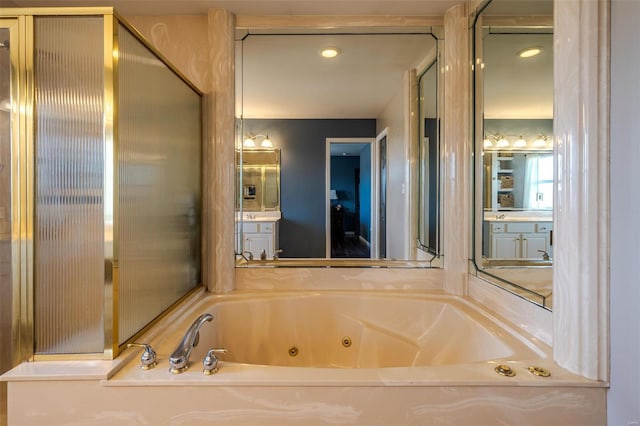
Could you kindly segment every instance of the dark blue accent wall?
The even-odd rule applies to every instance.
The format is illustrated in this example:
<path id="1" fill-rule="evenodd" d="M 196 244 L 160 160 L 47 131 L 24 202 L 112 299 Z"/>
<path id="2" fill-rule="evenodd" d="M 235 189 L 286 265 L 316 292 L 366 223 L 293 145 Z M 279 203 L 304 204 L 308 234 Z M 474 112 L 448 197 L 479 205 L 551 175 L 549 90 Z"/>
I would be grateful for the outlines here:
<path id="1" fill-rule="evenodd" d="M 376 119 L 244 119 L 243 124 L 243 133 L 268 134 L 275 147 L 281 149 L 281 204 L 282 218 L 279 229 L 279 246 L 284 250 L 281 256 L 292 258 L 325 257 L 325 184 L 326 138 L 376 137 Z"/>

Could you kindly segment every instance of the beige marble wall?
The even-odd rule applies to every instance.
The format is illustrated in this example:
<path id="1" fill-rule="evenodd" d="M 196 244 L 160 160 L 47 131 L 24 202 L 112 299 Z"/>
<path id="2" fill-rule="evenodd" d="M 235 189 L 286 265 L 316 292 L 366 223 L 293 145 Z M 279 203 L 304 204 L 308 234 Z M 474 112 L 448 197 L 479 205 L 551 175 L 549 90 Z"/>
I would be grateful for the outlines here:
<path id="1" fill-rule="evenodd" d="M 315 425 L 338 424 L 377 426 L 388 425 L 456 425 L 493 426 L 498 424 L 523 426 L 560 425 L 600 426 L 605 424 L 605 388 L 493 386 L 454 386 L 450 387 L 428 386 L 215 386 L 215 374 L 209 386 L 177 387 L 173 386 L 105 387 L 97 381 L 13 382 L 9 384 L 9 425 L 63 425 L 103 426 L 116 424 L 191 425 Z"/>
<path id="2" fill-rule="evenodd" d="M 445 290 L 453 294 L 464 295 L 468 284 L 468 268 L 467 263 L 469 258 L 471 233 L 470 223 L 471 207 L 470 199 L 471 183 L 471 162 L 470 105 L 470 58 L 468 20 L 466 3 L 450 8 L 445 14 L 444 96 L 444 144 L 444 174 L 443 178 L 444 222 L 443 244 L 445 276 Z"/>
<path id="3" fill-rule="evenodd" d="M 206 16 L 126 16 L 125 19 L 137 30 L 172 64 L 204 93 L 210 93 L 212 84 L 212 71 L 209 56 L 208 21 Z"/>
<path id="4" fill-rule="evenodd" d="M 541 308 L 520 297 L 505 290 L 495 285 L 493 285 L 474 276 L 469 276 L 469 296 L 487 308 L 534 336 L 541 341 L 551 346 L 553 345 L 553 316 L 552 312 Z"/>
<path id="5" fill-rule="evenodd" d="M 213 73 L 211 101 L 213 128 L 213 138 L 208 157 L 211 166 L 207 178 L 213 224 L 209 231 L 213 233 L 210 238 L 212 250 L 204 260 L 215 267 L 211 275 L 213 280 L 208 283 L 209 290 L 222 293 L 234 290 L 235 264 L 234 249 L 235 227 L 235 205 L 234 201 L 235 185 L 235 47 L 234 39 L 235 31 L 235 16 L 226 10 L 211 10 L 208 15 L 210 48 L 210 62 Z"/>
<path id="6" fill-rule="evenodd" d="M 293 290 L 297 289 L 314 290 L 382 290 L 386 289 L 427 290 L 441 290 L 444 273 L 443 269 L 404 269 L 370 268 L 237 268 L 236 273 L 236 289 L 241 290 Z"/>
<path id="7" fill-rule="evenodd" d="M 605 1 L 573 1 L 555 1 L 554 22 L 554 153 L 556 172 L 556 190 L 554 194 L 554 227 L 558 232 L 554 233 L 554 358 L 557 363 L 573 372 L 592 379 L 608 380 L 609 258 L 609 25 L 609 4 Z"/>

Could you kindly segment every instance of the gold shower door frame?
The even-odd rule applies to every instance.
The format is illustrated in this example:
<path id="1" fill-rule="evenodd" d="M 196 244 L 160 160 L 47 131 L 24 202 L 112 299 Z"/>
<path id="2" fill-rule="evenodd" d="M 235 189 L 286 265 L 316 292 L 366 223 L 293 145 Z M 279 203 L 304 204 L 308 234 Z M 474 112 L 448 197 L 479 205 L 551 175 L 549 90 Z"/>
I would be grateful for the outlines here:
<path id="1" fill-rule="evenodd" d="M 9 168 L 11 172 L 10 196 L 11 212 L 10 220 L 11 272 L 11 297 L 9 301 L 2 299 L 3 308 L 10 306 L 12 313 L 10 342 L 0 342 L 4 345 L 8 343 L 12 346 L 11 365 L 1 366 L 3 370 L 15 366 L 23 360 L 33 356 L 33 208 L 33 133 L 29 130 L 33 128 L 32 103 L 32 76 L 26 71 L 33 68 L 33 60 L 27 53 L 33 47 L 33 38 L 28 36 L 31 32 L 33 20 L 25 16 L 17 16 L 7 17 L 5 13 L 0 13 L 0 28 L 9 29 L 11 71 L 10 76 L 11 99 L 10 110 L 11 133 L 10 146 L 11 155 Z"/>

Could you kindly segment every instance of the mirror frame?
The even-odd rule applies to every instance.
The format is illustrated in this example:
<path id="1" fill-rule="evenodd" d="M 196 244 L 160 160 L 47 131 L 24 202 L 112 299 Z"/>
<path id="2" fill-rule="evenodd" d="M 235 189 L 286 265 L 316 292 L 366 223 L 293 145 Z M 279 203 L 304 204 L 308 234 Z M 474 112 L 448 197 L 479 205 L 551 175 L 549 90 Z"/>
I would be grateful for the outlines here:
<path id="1" fill-rule="evenodd" d="M 407 32 L 414 28 L 425 34 L 430 34 L 436 40 L 436 55 L 434 59 L 439 65 L 444 49 L 444 17 L 408 16 L 263 16 L 241 16 L 236 16 L 236 42 L 255 30 L 259 34 L 324 33 L 389 33 L 394 29 L 401 29 Z M 274 260 L 249 260 L 241 253 L 237 253 L 239 246 L 242 252 L 242 221 L 236 221 L 235 255 L 236 267 L 357 267 L 367 268 L 382 267 L 387 268 L 426 269 L 443 267 L 442 232 L 439 236 L 440 253 L 435 255 L 425 251 L 418 246 L 417 201 L 417 186 L 419 171 L 411 169 L 409 183 L 409 210 L 412 251 L 419 254 L 424 253 L 424 258 L 413 260 L 375 259 L 289 258 Z M 409 127 L 410 159 L 418 158 L 418 117 L 414 113 Z M 242 163 L 242 119 L 236 112 L 236 167 Z M 413 109 L 418 109 L 417 73 L 413 71 L 411 87 L 417 89 L 410 92 L 410 103 Z M 443 94 L 441 90 L 441 73 L 438 73 L 437 93 L 438 111 L 438 120 L 441 120 Z M 236 185 L 234 199 L 239 200 L 239 180 L 236 174 Z M 443 152 L 439 151 L 439 164 L 443 164 L 442 158 Z M 442 194 L 442 172 L 438 185 Z M 243 208 L 236 206 L 236 218 Z M 236 87 L 242 87 L 241 82 L 236 81 Z M 442 230 L 442 218 L 438 227 Z M 238 33 L 244 35 L 238 39 Z M 441 133 L 438 144 L 441 145 Z"/>
<path id="2" fill-rule="evenodd" d="M 484 185 L 483 155 L 484 149 L 483 144 L 479 141 L 483 141 L 484 99 L 482 91 L 482 73 L 479 65 L 478 52 L 480 45 L 477 40 L 482 38 L 482 34 L 485 24 L 478 26 L 478 21 L 483 12 L 494 0 L 483 0 L 470 15 L 470 30 L 472 34 L 471 50 L 472 58 L 472 100 L 473 167 L 472 202 L 473 206 L 472 251 L 470 273 L 485 281 L 549 311 L 548 297 L 499 276 L 484 267 L 482 254 L 484 211 L 484 199 L 483 195 Z M 492 26 L 507 27 L 553 28 L 553 16 L 539 15 L 529 16 L 497 16 L 488 18 Z M 524 269 L 545 268 L 553 267 L 552 261 L 538 260 L 530 260 L 516 261 L 509 260 L 508 264 L 496 261 L 490 263 L 494 266 L 510 266 Z M 523 293 L 532 296 L 526 298 Z"/>

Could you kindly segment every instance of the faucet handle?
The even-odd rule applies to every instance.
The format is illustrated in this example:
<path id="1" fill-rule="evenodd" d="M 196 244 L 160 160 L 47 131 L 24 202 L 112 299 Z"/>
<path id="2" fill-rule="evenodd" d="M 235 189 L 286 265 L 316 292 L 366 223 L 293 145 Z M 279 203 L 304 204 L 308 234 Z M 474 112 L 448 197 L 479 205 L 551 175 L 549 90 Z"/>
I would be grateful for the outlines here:
<path id="1" fill-rule="evenodd" d="M 215 354 L 218 353 L 227 353 L 229 349 L 225 348 L 215 348 L 209 350 L 203 361 L 203 374 L 208 375 L 215 374 L 218 370 L 218 360 Z"/>
<path id="2" fill-rule="evenodd" d="M 279 258 L 279 254 L 283 252 L 283 249 L 278 249 L 277 251 L 276 249 L 273 255 L 273 260 L 278 260 Z"/>
<path id="3" fill-rule="evenodd" d="M 253 254 L 252 252 L 247 250 L 248 251 L 243 251 L 242 256 L 246 258 L 245 259 L 250 261 L 253 260 Z"/>
<path id="4" fill-rule="evenodd" d="M 140 368 L 144 370 L 148 370 L 154 368 L 157 364 L 156 360 L 157 358 L 157 354 L 149 344 L 143 343 L 134 343 L 136 342 L 127 344 L 127 347 L 140 347 L 145 349 L 141 356 L 141 364 Z"/>
<path id="5" fill-rule="evenodd" d="M 550 256 L 547 251 L 543 250 L 538 250 L 538 252 L 542 253 L 542 256 L 543 260 L 547 261 L 550 260 Z"/>

